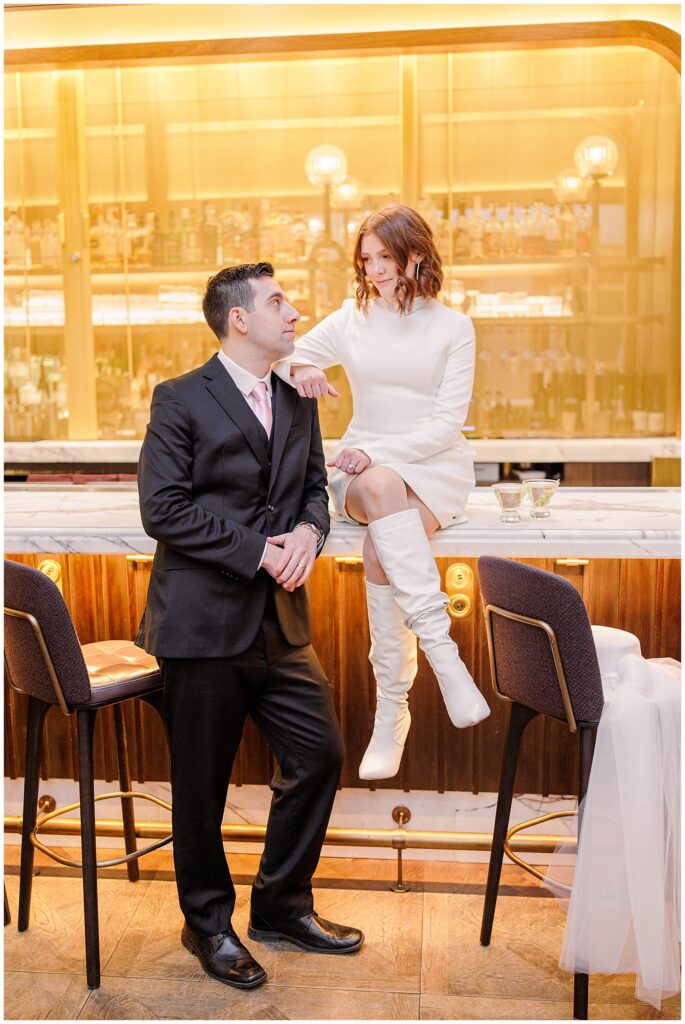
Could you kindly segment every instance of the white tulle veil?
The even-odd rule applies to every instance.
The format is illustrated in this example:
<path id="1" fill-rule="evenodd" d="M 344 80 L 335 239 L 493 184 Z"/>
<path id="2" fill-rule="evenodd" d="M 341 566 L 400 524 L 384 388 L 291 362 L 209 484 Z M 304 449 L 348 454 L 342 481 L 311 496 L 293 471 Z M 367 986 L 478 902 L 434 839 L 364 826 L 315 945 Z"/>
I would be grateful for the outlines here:
<path id="1" fill-rule="evenodd" d="M 574 870 L 569 864 L 568 850 L 561 846 L 552 858 L 544 884 L 570 901 L 560 964 L 566 971 L 613 974 L 636 973 L 636 996 L 660 1009 L 662 998 L 680 991 L 680 664 L 670 659 L 647 659 L 630 654 L 621 660 L 619 681 L 606 700 L 598 730 L 590 780 L 583 807 L 581 836 Z M 573 883 L 570 897 L 558 885 Z"/>

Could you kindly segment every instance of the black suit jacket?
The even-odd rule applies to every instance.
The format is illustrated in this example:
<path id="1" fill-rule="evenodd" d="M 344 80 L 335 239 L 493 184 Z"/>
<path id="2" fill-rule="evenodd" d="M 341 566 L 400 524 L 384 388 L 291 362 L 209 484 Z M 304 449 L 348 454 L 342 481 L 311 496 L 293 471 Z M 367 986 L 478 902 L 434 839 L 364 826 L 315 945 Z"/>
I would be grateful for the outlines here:
<path id="1" fill-rule="evenodd" d="M 264 569 L 258 570 L 267 536 L 289 532 L 300 520 L 316 523 L 326 535 L 330 528 L 324 459 L 316 400 L 299 398 L 295 390 L 272 375 L 274 420 L 269 453 L 265 432 L 216 354 L 205 365 L 177 378 L 158 384 L 153 393 L 150 419 L 137 468 L 142 526 L 158 542 L 152 569 L 146 608 L 135 643 L 154 655 L 171 658 L 220 657 L 238 654 L 252 644 L 262 620 L 268 592 L 273 587 L 276 610 L 285 639 L 296 646 L 310 642 L 309 606 L 304 586 L 290 593 L 278 586 Z"/>

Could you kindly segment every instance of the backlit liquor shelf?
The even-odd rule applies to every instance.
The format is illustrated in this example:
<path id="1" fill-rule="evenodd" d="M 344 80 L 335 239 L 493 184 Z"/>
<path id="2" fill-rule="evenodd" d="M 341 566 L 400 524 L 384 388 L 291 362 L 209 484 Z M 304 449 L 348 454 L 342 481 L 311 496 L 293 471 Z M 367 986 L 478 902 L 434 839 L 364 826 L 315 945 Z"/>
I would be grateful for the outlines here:
<path id="1" fill-rule="evenodd" d="M 154 384 L 207 360 L 216 346 L 199 310 L 206 278 L 220 266 L 269 259 L 301 315 L 300 334 L 338 306 L 351 288 L 350 254 L 358 226 L 368 213 L 392 201 L 415 206 L 433 228 L 446 270 L 441 300 L 474 318 L 478 335 L 470 438 L 668 438 L 679 434 L 679 358 L 677 210 L 679 74 L 667 57 L 631 38 L 583 41 L 561 29 L 553 49 L 539 44 L 534 31 L 517 45 L 461 49 L 456 34 L 432 33 L 430 53 L 406 38 L 400 53 L 363 35 L 322 65 L 320 50 L 304 51 L 285 37 L 280 52 L 260 54 L 252 39 L 250 61 L 225 55 L 170 64 L 156 54 L 133 66 L 124 52 L 105 67 L 93 52 L 64 75 L 25 64 L 6 73 L 5 325 L 7 338 L 5 436 L 8 440 L 124 440 L 142 437 Z M 342 398 L 319 404 L 324 436 L 340 438 L 351 416 L 351 394 L 342 370 L 333 367 L 330 375 Z M 320 146 L 333 147 L 346 167 L 342 182 L 327 185 L 311 174 L 310 155 Z M 586 170 L 587 140 L 599 137 L 606 164 Z"/>

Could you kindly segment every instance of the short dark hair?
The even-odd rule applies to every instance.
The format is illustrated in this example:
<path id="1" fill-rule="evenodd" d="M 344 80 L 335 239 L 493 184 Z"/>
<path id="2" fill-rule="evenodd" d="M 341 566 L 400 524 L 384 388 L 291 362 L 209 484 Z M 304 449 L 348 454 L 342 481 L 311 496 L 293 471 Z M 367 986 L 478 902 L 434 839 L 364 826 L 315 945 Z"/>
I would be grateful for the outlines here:
<path id="1" fill-rule="evenodd" d="M 233 307 L 241 307 L 248 312 L 254 311 L 255 292 L 249 280 L 265 276 L 274 277 L 274 269 L 271 263 L 265 262 L 250 264 L 243 264 L 222 269 L 208 280 L 202 306 L 204 316 L 208 325 L 220 341 L 226 336 L 228 314 Z"/>

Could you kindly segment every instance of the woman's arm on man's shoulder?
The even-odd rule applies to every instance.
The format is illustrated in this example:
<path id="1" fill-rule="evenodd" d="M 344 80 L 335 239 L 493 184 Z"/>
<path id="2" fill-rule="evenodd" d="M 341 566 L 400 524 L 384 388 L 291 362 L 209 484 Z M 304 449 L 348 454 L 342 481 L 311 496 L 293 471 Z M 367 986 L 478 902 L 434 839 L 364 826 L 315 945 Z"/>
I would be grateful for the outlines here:
<path id="1" fill-rule="evenodd" d="M 293 386 L 297 386 L 296 382 L 292 378 L 292 370 L 298 366 L 313 367 L 320 371 L 341 362 L 343 345 L 350 311 L 349 305 L 346 301 L 340 308 L 322 320 L 296 342 L 295 351 L 290 357 L 273 364 L 272 369 L 281 379 Z M 310 393 L 305 389 L 301 390 L 297 388 L 302 397 L 321 397 L 321 395 Z M 316 382 L 325 383 L 326 379 L 324 374 L 318 373 Z"/>

